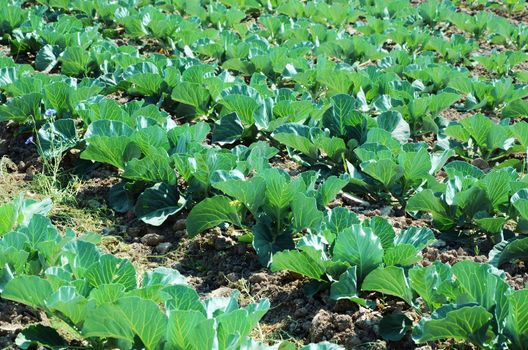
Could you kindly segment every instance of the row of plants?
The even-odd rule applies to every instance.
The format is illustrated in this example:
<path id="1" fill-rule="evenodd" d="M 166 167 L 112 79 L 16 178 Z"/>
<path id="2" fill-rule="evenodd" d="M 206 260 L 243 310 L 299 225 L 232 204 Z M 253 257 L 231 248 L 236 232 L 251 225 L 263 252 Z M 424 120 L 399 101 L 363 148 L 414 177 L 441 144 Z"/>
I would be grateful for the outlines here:
<path id="1" fill-rule="evenodd" d="M 77 235 L 69 229 L 62 235 L 46 216 L 51 207 L 51 201 L 38 202 L 21 197 L 0 207 L 2 215 L 0 234 L 0 296 L 44 312 L 53 319 L 52 326 L 33 325 L 21 332 L 17 339 L 18 345 L 28 349 L 32 343 L 55 349 L 68 348 L 70 344 L 92 348 L 147 349 L 279 349 L 297 349 L 292 343 L 285 342 L 276 346 L 267 346 L 248 337 L 270 306 L 267 299 L 241 307 L 238 303 L 239 292 L 235 290 L 230 297 L 201 297 L 177 270 L 162 267 L 146 272 L 140 277 L 131 262 L 102 252 L 97 246 L 101 237 L 95 234 Z M 304 350 L 328 350 L 341 348 L 328 343 L 304 346 Z"/>
<path id="2" fill-rule="evenodd" d="M 380 329 L 385 340 L 400 340 L 410 329 L 416 344 L 452 338 L 483 348 L 525 349 L 528 326 L 521 314 L 527 300 L 526 290 L 512 290 L 499 268 L 508 263 L 527 259 L 528 182 L 525 175 L 528 129 L 522 118 L 528 115 L 528 76 L 519 68 L 527 59 L 528 29 L 490 12 L 522 10 L 518 1 L 485 5 L 491 11 L 463 12 L 456 1 L 429 1 L 415 6 L 406 1 L 252 1 L 0 1 L 6 11 L 0 15 L 1 43 L 9 45 L 11 57 L 0 57 L 0 122 L 16 122 L 43 159 L 60 161 L 68 152 L 81 153 L 76 165 L 83 171 L 90 164 L 111 166 L 122 181 L 110 189 L 109 203 L 117 213 L 133 213 L 146 224 L 160 226 L 180 211 L 188 211 L 187 231 L 191 237 L 226 222 L 243 234 L 238 239 L 253 246 L 262 265 L 274 270 L 289 270 L 313 280 L 305 288 L 310 296 L 328 289 L 332 300 L 346 299 L 370 308 L 367 290 L 403 299 L 421 318 L 417 325 L 401 313 L 384 316 Z M 240 308 L 236 297 L 202 300 L 175 270 L 157 269 L 139 278 L 130 262 L 105 254 L 96 247 L 97 236 L 60 235 L 45 216 L 50 204 L 19 200 L 0 209 L 0 293 L 4 297 L 44 311 L 67 327 L 74 342 L 93 347 L 203 349 L 192 341 L 205 340 L 215 349 L 267 349 L 247 337 L 270 306 L 266 301 Z M 376 217 L 363 221 L 344 206 L 333 207 L 343 192 L 360 196 L 359 203 L 379 203 L 414 218 L 430 219 L 434 228 L 460 241 L 467 237 L 494 244 L 487 265 L 467 261 L 451 266 L 437 262 L 421 267 L 421 251 L 433 243 L 436 237 L 430 229 L 411 227 L 397 233 L 386 219 Z M 51 330 L 36 325 L 22 334 L 29 339 Z M 280 158 L 296 161 L 299 171 L 283 171 Z M 477 49 L 486 40 L 500 50 L 483 54 Z M 443 117 L 449 110 L 470 115 L 456 121 Z M 305 349 L 338 349 L 332 345 L 320 344 Z M 476 67 L 484 67 L 487 77 L 475 76 Z M 292 345 L 284 343 L 274 348 L 291 349 Z M 116 320 L 108 315 L 126 315 Z"/>
<path id="3" fill-rule="evenodd" d="M 87 234 L 77 237 L 69 228 L 63 236 L 45 215 L 51 208 L 51 201 L 38 202 L 21 197 L 1 207 L 2 219 L 0 246 L 0 294 L 2 298 L 15 301 L 45 312 L 56 321 L 53 326 L 67 332 L 69 341 L 98 348 L 104 347 L 160 349 L 165 348 L 216 349 L 277 349 L 256 342 L 247 337 L 269 308 L 268 300 L 240 307 L 237 302 L 238 292 L 227 298 L 212 297 L 203 299 L 187 283 L 185 278 L 174 269 L 160 268 L 145 272 L 140 281 L 133 265 L 128 261 L 100 251 L 96 245 L 101 239 L 97 234 Z M 381 334 L 388 340 L 400 340 L 410 329 L 417 344 L 442 339 L 464 340 L 480 347 L 507 347 L 513 349 L 525 349 L 528 326 L 522 315 L 528 302 L 528 289 L 513 290 L 505 281 L 503 272 L 490 265 L 464 261 L 451 266 L 437 262 L 427 266 L 415 265 L 421 261 L 421 250 L 436 240 L 430 229 L 411 227 L 397 234 L 386 219 L 377 217 L 361 222 L 353 212 L 338 206 L 319 219 L 318 229 L 298 240 L 296 247 L 273 255 L 271 270 L 287 270 L 306 276 L 314 281 L 306 287 L 307 293 L 315 293 L 330 287 L 330 297 L 335 300 L 346 299 L 367 307 L 375 302 L 364 297 L 363 291 L 373 291 L 400 298 L 422 316 L 416 325 L 402 313 L 389 314 L 380 322 Z M 69 346 L 63 335 L 45 325 L 27 327 L 18 338 L 20 346 L 35 343 L 54 348 L 63 348 Z M 497 266 L 526 250 L 526 246 L 506 247 L 493 258 Z M 339 349 L 334 345 L 322 343 L 302 349 Z M 280 349 L 295 349 L 292 344 L 282 343 Z"/>

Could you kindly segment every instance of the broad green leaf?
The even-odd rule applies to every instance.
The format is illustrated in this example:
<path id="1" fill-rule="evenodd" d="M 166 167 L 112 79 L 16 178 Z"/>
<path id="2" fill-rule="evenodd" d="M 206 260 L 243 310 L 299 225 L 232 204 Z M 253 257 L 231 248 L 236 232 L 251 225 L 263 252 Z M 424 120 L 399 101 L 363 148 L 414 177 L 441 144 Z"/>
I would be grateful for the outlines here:
<path id="1" fill-rule="evenodd" d="M 442 339 L 452 339 L 472 342 L 475 344 L 482 344 L 482 338 L 483 330 L 487 328 L 489 320 L 494 316 L 481 306 L 458 306 L 450 304 L 439 309 L 433 313 L 431 319 L 423 318 L 413 330 L 413 340 L 419 344 Z"/>
<path id="2" fill-rule="evenodd" d="M 101 256 L 98 263 L 93 265 L 88 268 L 84 276 L 92 286 L 97 287 L 107 284 L 122 284 L 127 291 L 137 287 L 136 276 L 136 271 L 132 264 L 127 259 L 120 259 L 110 254 L 106 254 Z"/>
<path id="3" fill-rule="evenodd" d="M 197 115 L 204 114 L 207 112 L 210 96 L 208 90 L 200 84 L 183 81 L 178 83 L 174 88 L 171 95 L 171 98 L 176 101 L 194 107 Z"/>
<path id="4" fill-rule="evenodd" d="M 169 344 L 175 348 L 199 350 L 201 346 L 208 349 L 212 348 L 214 339 L 216 335 L 214 328 L 214 320 L 208 320 L 201 312 L 190 310 L 171 310 L 168 314 L 168 320 L 166 336 Z"/>
<path id="5" fill-rule="evenodd" d="M 421 181 L 428 176 L 432 165 L 429 153 L 425 148 L 421 148 L 418 152 L 405 152 L 403 151 L 399 154 L 398 159 L 399 164 L 403 169 L 403 175 L 406 180 L 411 181 Z"/>
<path id="6" fill-rule="evenodd" d="M 9 281 L 6 285 L 2 293 L 2 298 L 24 304 L 36 309 L 41 309 L 46 307 L 46 302 L 53 292 L 51 285 L 48 281 L 37 276 L 20 275 L 22 276 L 17 276 Z"/>
<path id="7" fill-rule="evenodd" d="M 218 143 L 221 145 L 228 144 L 232 143 L 241 138 L 245 130 L 243 125 L 236 113 L 231 113 L 226 115 L 221 118 L 215 123 L 212 138 L 212 142 Z"/>
<path id="8" fill-rule="evenodd" d="M 433 190 L 427 189 L 417 193 L 412 197 L 411 197 L 407 203 L 406 209 L 408 212 L 421 211 L 431 212 L 433 217 L 433 221 L 438 225 L 440 229 L 446 229 L 451 227 L 455 225 L 455 221 L 451 215 L 449 215 L 441 199 L 435 196 Z"/>
<path id="9" fill-rule="evenodd" d="M 381 264 L 383 259 L 383 249 L 379 237 L 375 235 L 371 228 L 366 227 L 356 224 L 342 231 L 337 235 L 333 252 L 333 256 L 334 260 L 340 260 L 351 264 L 357 266 L 357 273 L 359 281 L 364 279 L 367 274 Z"/>
<path id="10" fill-rule="evenodd" d="M 321 184 L 319 186 L 317 190 L 317 196 L 318 202 L 321 206 L 325 206 L 335 199 L 336 195 L 349 183 L 348 176 L 344 176 L 338 177 L 334 176 L 330 176 Z"/>
<path id="11" fill-rule="evenodd" d="M 461 295 L 457 298 L 469 302 L 475 302 L 484 307 L 491 312 L 495 309 L 496 317 L 500 327 L 502 328 L 502 323 L 507 314 L 506 303 L 506 295 L 510 289 L 508 285 L 500 275 L 500 272 L 488 264 L 479 264 L 470 260 L 466 260 L 457 263 L 451 268 L 461 289 Z"/>
<path id="12" fill-rule="evenodd" d="M 518 211 L 522 218 L 527 219 L 528 219 L 528 189 L 522 189 L 514 194 L 511 198 L 510 201 L 517 211 Z"/>
<path id="13" fill-rule="evenodd" d="M 53 311 L 57 311 L 61 313 L 71 320 L 74 324 L 78 325 L 85 320 L 86 306 L 88 302 L 86 298 L 80 295 L 74 287 L 68 286 L 63 286 L 56 291 L 47 301 L 48 308 Z"/>
<path id="14" fill-rule="evenodd" d="M 283 124 L 275 129 L 273 133 L 273 138 L 285 145 L 292 148 L 313 159 L 317 159 L 319 154 L 318 147 L 314 142 L 314 139 L 318 137 L 319 129 L 311 128 L 307 126 L 298 124 Z"/>
<path id="15" fill-rule="evenodd" d="M 361 168 L 365 173 L 381 183 L 385 188 L 389 188 L 398 180 L 403 176 L 403 169 L 391 159 L 382 159 L 380 160 L 374 160 L 363 162 L 361 164 Z"/>
<path id="16" fill-rule="evenodd" d="M 523 350 L 528 348 L 528 315 L 526 312 L 528 305 L 528 289 L 523 289 L 511 293 L 507 298 L 509 302 L 509 306 L 508 315 L 506 319 L 506 332 L 509 336 L 515 348 Z"/>
<path id="17" fill-rule="evenodd" d="M 409 277 L 410 285 L 425 302 L 430 309 L 433 309 L 439 307 L 447 302 L 446 296 L 441 293 L 441 288 L 442 284 L 448 284 L 453 283 L 451 269 L 450 265 L 445 265 L 439 262 L 435 262 L 428 267 L 415 267 L 409 270 Z"/>
<path id="18" fill-rule="evenodd" d="M 18 216 L 18 212 L 13 204 L 9 203 L 0 206 L 0 237 L 12 230 L 17 222 Z"/>
<path id="19" fill-rule="evenodd" d="M 409 244 L 415 247 L 419 252 L 423 249 L 428 245 L 435 241 L 435 237 L 433 233 L 430 229 L 423 227 L 409 227 L 408 229 L 404 230 L 398 235 L 395 237 L 394 244 L 396 245 L 405 244 Z"/>
<path id="20" fill-rule="evenodd" d="M 93 337 L 123 339 L 133 343 L 136 336 L 140 339 L 146 349 L 157 349 L 165 334 L 167 327 L 167 318 L 161 311 L 155 302 L 132 296 L 119 299 L 115 304 L 105 304 L 88 310 L 82 332 L 85 337 Z"/>
<path id="21" fill-rule="evenodd" d="M 355 109 L 356 100 L 351 96 L 343 94 L 340 94 L 333 97 L 331 101 L 332 104 L 330 108 L 325 111 L 322 122 L 324 127 L 329 129 L 332 136 L 343 137 L 347 139 L 355 139 L 361 142 L 366 133 L 367 123 L 366 117 Z"/>
<path id="22" fill-rule="evenodd" d="M 316 231 L 318 230 L 321 224 L 323 217 L 323 213 L 317 209 L 316 198 L 307 196 L 302 193 L 296 193 L 293 197 L 291 204 L 292 211 L 293 217 L 293 225 L 294 231 L 298 232 L 304 229 L 310 229 Z"/>
<path id="23" fill-rule="evenodd" d="M 159 226 L 165 222 L 168 217 L 177 213 L 183 208 L 183 203 L 176 187 L 163 183 L 159 183 L 147 189 L 139 196 L 135 206 L 135 213 L 142 221 L 150 225 Z"/>
<path id="24" fill-rule="evenodd" d="M 122 122 L 109 120 L 100 120 L 94 122 L 89 126 L 85 136 L 87 147 L 81 154 L 81 158 L 109 164 L 121 169 L 125 169 L 125 156 L 127 147 L 131 141 L 130 136 L 134 133 L 132 129 Z"/>
<path id="25" fill-rule="evenodd" d="M 380 239 L 383 249 L 385 250 L 394 245 L 394 240 L 396 236 L 393 227 L 388 220 L 380 216 L 374 216 L 368 221 L 368 225 Z"/>
<path id="26" fill-rule="evenodd" d="M 417 248 L 410 244 L 399 244 L 385 250 L 384 259 L 383 259 L 386 266 L 398 266 L 405 267 L 413 265 L 421 260 L 421 256 L 420 252 Z"/>
<path id="27" fill-rule="evenodd" d="M 204 200 L 193 207 L 187 218 L 187 230 L 190 236 L 194 236 L 209 228 L 214 227 L 224 222 L 228 222 L 241 227 L 240 208 L 240 204 L 224 196 L 215 196 Z"/>
<path id="28" fill-rule="evenodd" d="M 253 215 L 257 215 L 257 211 L 263 204 L 265 199 L 262 194 L 265 192 L 266 184 L 264 179 L 259 176 L 255 176 L 247 180 L 228 179 L 214 183 L 213 186 L 228 195 L 239 201 L 249 209 Z"/>
<path id="29" fill-rule="evenodd" d="M 380 322 L 379 326 L 380 334 L 384 339 L 391 341 L 398 341 L 402 339 L 408 331 L 412 329 L 412 320 L 402 313 L 395 313 L 390 314 L 384 316 Z"/>
<path id="30" fill-rule="evenodd" d="M 330 293 L 330 298 L 334 300 L 339 300 L 344 299 L 352 301 L 364 306 L 366 305 L 365 299 L 358 297 L 357 280 L 356 272 L 357 266 L 350 266 L 345 272 L 341 274 L 338 281 L 332 283 Z"/>
<path id="31" fill-rule="evenodd" d="M 498 245 L 502 245 L 499 250 L 497 246 L 490 252 L 489 258 L 490 264 L 496 267 L 500 267 L 505 263 L 512 261 L 516 259 L 527 260 L 528 258 L 528 238 L 521 238 L 510 241 L 505 241 L 498 244 Z M 500 244 L 504 242 L 504 245 Z"/>
<path id="32" fill-rule="evenodd" d="M 177 177 L 175 172 L 170 163 L 170 159 L 166 152 L 159 148 L 157 152 L 140 159 L 132 159 L 126 164 L 124 173 L 122 175 L 124 178 L 135 181 L 143 181 L 149 183 L 166 183 L 172 186 L 176 185 Z"/>
<path id="33" fill-rule="evenodd" d="M 361 289 L 369 291 L 376 291 L 381 293 L 398 297 L 402 299 L 412 306 L 413 304 L 412 292 L 409 286 L 408 281 L 403 268 L 392 266 L 386 267 L 379 267 L 368 274 L 364 280 Z"/>
<path id="34" fill-rule="evenodd" d="M 325 272 L 325 267 L 323 261 L 321 261 L 317 253 L 309 254 L 307 251 L 314 248 L 305 246 L 303 250 L 290 250 L 278 252 L 272 256 L 271 270 L 273 271 L 288 270 L 319 281 L 323 281 L 323 275 Z"/>

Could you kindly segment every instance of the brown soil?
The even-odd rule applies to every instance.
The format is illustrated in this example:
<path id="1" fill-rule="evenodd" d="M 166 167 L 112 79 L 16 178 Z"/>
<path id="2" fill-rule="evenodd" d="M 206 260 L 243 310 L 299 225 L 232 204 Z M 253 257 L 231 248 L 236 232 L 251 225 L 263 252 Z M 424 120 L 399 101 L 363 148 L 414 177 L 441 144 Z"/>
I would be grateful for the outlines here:
<path id="1" fill-rule="evenodd" d="M 40 321 L 39 315 L 29 308 L 23 305 L 8 301 L 0 298 L 0 349 L 15 349 L 14 341 L 18 333 L 28 325 L 36 323 Z"/>

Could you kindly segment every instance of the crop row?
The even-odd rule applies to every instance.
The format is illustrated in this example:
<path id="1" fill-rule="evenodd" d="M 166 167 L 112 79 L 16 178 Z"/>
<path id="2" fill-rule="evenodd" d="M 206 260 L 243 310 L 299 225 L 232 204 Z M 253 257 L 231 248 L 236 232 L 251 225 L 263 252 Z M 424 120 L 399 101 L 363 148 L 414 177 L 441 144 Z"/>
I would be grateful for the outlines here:
<path id="1" fill-rule="evenodd" d="M 332 300 L 347 299 L 364 306 L 372 306 L 364 291 L 374 291 L 402 299 L 423 317 L 411 332 L 416 343 L 455 338 L 481 347 L 506 346 L 516 349 L 526 348 L 528 324 L 522 311 L 528 302 L 527 290 L 512 290 L 500 269 L 505 263 L 528 259 L 528 182 L 525 157 L 528 147 L 528 124 L 520 119 L 528 115 L 528 77 L 521 67 L 527 62 L 528 26 L 515 24 L 491 11 L 477 11 L 475 16 L 459 10 L 459 3 L 429 1 L 414 7 L 406 1 L 269 1 L 262 3 L 255 1 L 21 1 L 1 0 L 0 31 L 12 57 L 0 57 L 0 122 L 17 122 L 44 160 L 59 159 L 72 150 L 80 151 L 80 159 L 115 168 L 122 181 L 110 189 L 109 203 L 117 213 L 132 212 L 147 224 L 160 226 L 178 212 L 189 211 L 186 228 L 191 237 L 226 222 L 245 233 L 241 239 L 252 244 L 262 265 L 274 270 L 288 270 L 311 278 L 312 294 L 329 288 Z M 176 271 L 161 269 L 146 274 L 139 285 L 131 263 L 99 252 L 92 236 L 76 239 L 70 232 L 63 238 L 43 215 L 45 205 L 21 200 L 0 208 L 6 219 L 0 222 L 0 291 L 3 296 L 60 317 L 82 341 L 97 347 L 200 348 L 185 342 L 201 339 L 211 341 L 211 349 L 266 348 L 245 338 L 270 306 L 266 302 L 239 308 L 235 298 L 201 300 Z M 378 202 L 415 218 L 429 218 L 437 231 L 480 239 L 484 237 L 494 245 L 487 265 L 466 261 L 451 266 L 437 262 L 421 267 L 421 251 L 436 239 L 431 229 L 411 227 L 398 233 L 380 216 L 361 222 L 353 212 L 342 206 L 328 208 L 344 192 L 361 196 L 360 202 Z M 387 315 L 382 326 L 385 339 L 399 340 L 413 325 L 404 315 Z M 280 156 L 294 160 L 301 169 L 293 173 L 281 169 Z M 490 7 L 497 12 L 524 9 L 521 1 Z M 484 53 L 478 50 L 485 42 L 499 49 Z M 444 118 L 449 112 L 465 116 L 457 120 Z M 138 316 L 108 319 L 113 314 Z M 181 338 L 191 329 L 197 336 Z M 334 349 L 324 343 L 316 349 Z M 476 76 L 477 66 L 485 72 Z"/>

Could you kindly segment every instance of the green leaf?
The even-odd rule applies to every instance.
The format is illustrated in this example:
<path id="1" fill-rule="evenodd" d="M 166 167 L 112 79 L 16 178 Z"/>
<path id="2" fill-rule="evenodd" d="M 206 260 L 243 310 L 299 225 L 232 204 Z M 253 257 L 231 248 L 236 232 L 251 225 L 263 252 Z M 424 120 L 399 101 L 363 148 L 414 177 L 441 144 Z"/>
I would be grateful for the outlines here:
<path id="1" fill-rule="evenodd" d="M 344 299 L 352 301 L 364 306 L 367 304 L 364 299 L 358 297 L 356 266 L 350 266 L 345 272 L 341 274 L 338 281 L 334 282 L 331 286 L 330 295 L 331 300 L 340 300 Z"/>
<path id="2" fill-rule="evenodd" d="M 139 197 L 135 206 L 135 213 L 142 221 L 150 225 L 159 226 L 165 222 L 168 217 L 175 214 L 181 210 L 183 206 L 178 190 L 175 186 L 171 186 L 165 183 L 158 183 L 151 187 L 146 189 Z"/>
<path id="3" fill-rule="evenodd" d="M 321 206 L 325 206 L 335 199 L 336 196 L 349 182 L 348 176 L 344 176 L 338 177 L 334 176 L 330 176 L 321 184 L 319 186 L 317 190 L 317 196 L 318 202 Z"/>
<path id="4" fill-rule="evenodd" d="M 48 308 L 53 311 L 57 311 L 69 318 L 74 324 L 78 325 L 85 320 L 85 309 L 88 302 L 86 298 L 80 295 L 77 291 L 75 287 L 69 286 L 63 286 L 57 290 L 47 301 Z"/>
<path id="5" fill-rule="evenodd" d="M 528 315 L 526 312 L 528 305 L 528 289 L 524 289 L 522 290 L 515 291 L 508 295 L 509 306 L 508 315 L 506 319 L 506 328 L 505 330 L 513 344 L 512 348 L 521 349 L 521 350 L 528 349 Z"/>
<path id="6" fill-rule="evenodd" d="M 470 260 L 466 260 L 457 263 L 451 268 L 461 289 L 462 295 L 458 296 L 469 302 L 475 302 L 491 311 L 494 306 L 498 308 L 502 307 L 501 303 L 505 300 L 506 294 L 510 288 L 501 276 L 499 271 L 487 264 L 479 264 Z"/>
<path id="7" fill-rule="evenodd" d="M 439 262 L 435 262 L 428 267 L 415 267 L 409 270 L 409 278 L 412 289 L 416 291 L 422 298 L 430 309 L 433 309 L 439 307 L 447 302 L 446 296 L 441 293 L 442 284 L 448 284 L 452 283 L 452 277 L 451 268 L 449 265 L 445 265 Z"/>
<path id="8" fill-rule="evenodd" d="M 381 293 L 398 297 L 402 299 L 412 306 L 413 305 L 412 292 L 404 272 L 403 268 L 392 266 L 386 267 L 379 267 L 368 274 L 364 280 L 361 289 L 369 291 L 376 291 Z"/>
<path id="9" fill-rule="evenodd" d="M 325 267 L 317 252 L 310 252 L 315 249 L 311 247 L 303 247 L 303 250 L 290 250 L 279 252 L 273 255 L 272 259 L 271 268 L 272 271 L 288 270 L 319 281 L 324 281 L 322 277 L 325 272 Z"/>
<path id="10" fill-rule="evenodd" d="M 259 176 L 255 176 L 247 180 L 228 179 L 214 183 L 213 186 L 228 195 L 239 201 L 249 209 L 253 215 L 257 215 L 257 211 L 264 203 L 265 198 L 262 194 L 265 192 L 266 184 L 265 180 Z"/>
<path id="11" fill-rule="evenodd" d="M 2 298 L 18 302 L 19 303 L 27 305 L 33 308 L 46 308 L 46 300 L 50 297 L 53 292 L 52 288 L 49 282 L 37 276 L 20 275 L 12 279 L 6 284 L 2 294 Z"/>
<path id="12" fill-rule="evenodd" d="M 390 314 L 383 317 L 379 324 L 379 331 L 381 336 L 385 339 L 391 341 L 400 341 L 405 335 L 408 331 L 412 329 L 412 320 L 405 315 L 404 314 L 395 312 L 395 313 Z"/>
<path id="13" fill-rule="evenodd" d="M 361 163 L 361 167 L 362 171 L 376 180 L 380 182 L 386 188 L 390 187 L 398 180 L 403 176 L 403 169 L 391 159 L 382 159 L 380 160 L 372 160 Z"/>
<path id="14" fill-rule="evenodd" d="M 293 124 L 284 124 L 276 128 L 273 133 L 273 138 L 285 145 L 292 148 L 313 159 L 317 159 L 319 153 L 317 145 L 314 143 L 314 139 L 318 137 L 319 129 L 313 128 L 303 125 L 291 123 Z"/>
<path id="15" fill-rule="evenodd" d="M 421 260 L 421 256 L 420 251 L 410 244 L 400 244 L 388 248 L 385 252 L 384 258 L 384 262 L 386 266 L 400 266 L 405 267 L 413 265 Z"/>
<path id="16" fill-rule="evenodd" d="M 519 259 L 524 260 L 528 260 L 528 237 L 524 238 L 515 239 L 511 241 L 505 241 L 498 244 L 494 248 L 490 253 L 489 258 L 490 264 L 495 267 L 499 267 L 508 262 Z M 500 249 L 496 249 L 498 245 L 501 245 Z"/>
<path id="17" fill-rule="evenodd" d="M 346 139 L 355 139 L 361 142 L 366 133 L 367 125 L 367 120 L 365 116 L 359 112 L 354 110 L 356 102 L 354 98 L 348 95 L 340 94 L 333 97 L 331 101 L 332 104 L 330 108 L 325 111 L 322 121 L 324 127 L 329 129 L 331 136 L 343 137 Z"/>
<path id="18" fill-rule="evenodd" d="M 380 265 L 383 259 L 383 249 L 379 237 L 375 235 L 371 228 L 365 227 L 356 224 L 338 233 L 333 251 L 333 259 L 343 261 L 357 266 L 358 279 L 363 280 L 368 273 Z"/>
<path id="19" fill-rule="evenodd" d="M 383 249 L 385 250 L 394 245 L 394 240 L 396 235 L 392 226 L 387 219 L 379 216 L 374 216 L 368 221 L 368 225 L 380 239 Z"/>
<path id="20" fill-rule="evenodd" d="M 302 193 L 296 193 L 293 198 L 291 205 L 293 217 L 293 225 L 294 231 L 299 232 L 305 229 L 310 229 L 316 231 L 318 230 L 321 224 L 323 217 L 323 213 L 317 209 L 316 198 L 307 196 Z"/>
<path id="21" fill-rule="evenodd" d="M 18 218 L 18 212 L 13 204 L 9 203 L 0 206 L 0 237 L 12 230 L 17 222 Z"/>
<path id="22" fill-rule="evenodd" d="M 479 181 L 486 193 L 491 203 L 494 210 L 498 211 L 501 204 L 507 203 L 509 198 L 510 192 L 510 187 L 511 177 L 509 169 L 501 169 L 492 171 Z"/>
<path id="23" fill-rule="evenodd" d="M 194 107 L 196 111 L 196 114 L 206 114 L 210 98 L 209 91 L 200 84 L 185 82 L 187 81 L 182 81 L 177 84 L 172 91 L 172 95 L 171 96 L 173 100 Z"/>
<path id="24" fill-rule="evenodd" d="M 177 184 L 177 177 L 175 172 L 171 166 L 169 157 L 165 151 L 158 149 L 158 152 L 147 156 L 141 159 L 132 159 L 126 164 L 124 173 L 122 175 L 124 178 L 135 181 L 143 181 L 149 183 L 163 182 L 173 186 Z"/>
<path id="25" fill-rule="evenodd" d="M 187 231 L 190 236 L 194 236 L 209 228 L 214 227 L 224 222 L 228 222 L 241 227 L 240 205 L 229 198 L 224 196 L 216 196 L 204 200 L 193 207 L 187 218 Z"/>
<path id="26" fill-rule="evenodd" d="M 99 120 L 90 124 L 85 135 L 87 146 L 85 150 L 81 153 L 81 158 L 110 164 L 120 169 L 125 169 L 125 156 L 127 147 L 131 141 L 130 137 L 134 131 L 124 123 L 118 121 L 106 120 Z"/>
<path id="27" fill-rule="evenodd" d="M 430 156 L 426 148 L 422 148 L 417 152 L 405 152 L 403 151 L 399 154 L 398 159 L 399 164 L 403 169 L 403 175 L 406 180 L 411 181 L 420 181 L 427 177 L 432 166 Z"/>
<path id="28" fill-rule="evenodd" d="M 429 229 L 424 227 L 409 227 L 408 229 L 404 230 L 395 238 L 394 243 L 396 245 L 405 244 L 409 244 L 415 247 L 417 251 L 421 251 L 423 249 L 428 245 L 435 241 L 435 237 L 433 232 Z"/>
<path id="29" fill-rule="evenodd" d="M 482 335 L 493 315 L 481 306 L 458 306 L 450 304 L 443 307 L 434 312 L 431 318 L 422 318 L 413 331 L 413 339 L 416 343 L 420 344 L 435 340 L 450 339 L 468 341 L 478 345 L 483 343 Z"/>
<path id="30" fill-rule="evenodd" d="M 61 72 L 66 75 L 76 77 L 86 75 L 90 70 L 90 63 L 92 62 L 90 53 L 86 51 L 80 46 L 71 46 L 66 48 L 62 55 L 61 60 L 62 64 L 61 68 Z"/>
<path id="31" fill-rule="evenodd" d="M 133 343 L 136 336 L 140 339 L 146 349 L 157 349 L 163 338 L 167 328 L 167 318 L 161 311 L 155 302 L 137 297 L 123 297 L 113 304 L 108 303 L 91 309 L 88 311 L 82 332 L 84 336 L 89 337 L 112 338 L 126 340 Z"/>
<path id="32" fill-rule="evenodd" d="M 272 255 L 280 251 L 289 249 L 290 250 L 294 249 L 295 245 L 290 231 L 281 232 L 283 231 L 277 231 L 276 226 L 269 216 L 262 215 L 258 217 L 257 224 L 253 228 L 252 232 L 253 236 L 253 246 L 262 265 L 267 266 L 271 263 Z"/>
<path id="33" fill-rule="evenodd" d="M 455 224 L 453 217 L 448 213 L 441 199 L 435 196 L 433 190 L 427 189 L 417 193 L 407 201 L 406 212 L 422 211 L 431 212 L 433 218 L 433 222 L 441 229 L 447 229 L 453 227 Z"/>
<path id="34" fill-rule="evenodd" d="M 236 113 L 231 113 L 224 116 L 218 120 L 215 124 L 212 137 L 212 142 L 217 143 L 221 145 L 228 144 L 232 143 L 241 138 L 245 130 L 243 125 Z"/>
<path id="35" fill-rule="evenodd" d="M 166 336 L 169 344 L 175 348 L 188 349 L 200 349 L 201 346 L 210 350 L 213 346 L 213 342 L 216 336 L 214 326 L 215 321 L 212 319 L 209 320 L 200 312 L 192 310 L 171 310 L 169 313 L 167 332 Z"/>
<path id="36" fill-rule="evenodd" d="M 522 189 L 514 194 L 511 198 L 510 201 L 517 211 L 518 211 L 522 218 L 527 219 L 528 219 L 528 189 Z"/>
<path id="37" fill-rule="evenodd" d="M 41 346 L 50 349 L 66 349 L 68 346 L 68 344 L 54 328 L 42 325 L 43 324 L 35 324 L 27 327 L 21 332 L 20 332 L 15 341 L 16 345 L 21 349 L 29 349 L 35 346 Z"/>
<path id="38" fill-rule="evenodd" d="M 106 284 L 122 284 L 125 288 L 127 290 L 135 289 L 137 287 L 135 267 L 126 259 L 120 259 L 110 254 L 106 254 L 101 256 L 98 263 L 90 266 L 87 270 L 84 276 L 91 285 L 95 287 Z"/>

